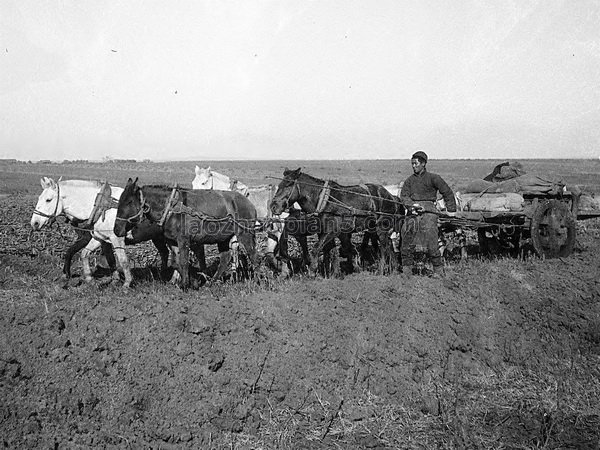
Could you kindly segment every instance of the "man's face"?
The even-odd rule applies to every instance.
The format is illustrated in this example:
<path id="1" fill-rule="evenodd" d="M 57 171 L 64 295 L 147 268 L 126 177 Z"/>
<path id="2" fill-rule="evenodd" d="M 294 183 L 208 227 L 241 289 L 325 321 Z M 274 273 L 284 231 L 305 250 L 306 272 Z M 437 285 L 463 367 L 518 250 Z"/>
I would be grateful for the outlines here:
<path id="1" fill-rule="evenodd" d="M 413 158 L 411 161 L 412 169 L 413 167 L 413 172 L 418 175 L 424 171 L 425 167 L 425 163 L 423 163 L 417 158 Z"/>

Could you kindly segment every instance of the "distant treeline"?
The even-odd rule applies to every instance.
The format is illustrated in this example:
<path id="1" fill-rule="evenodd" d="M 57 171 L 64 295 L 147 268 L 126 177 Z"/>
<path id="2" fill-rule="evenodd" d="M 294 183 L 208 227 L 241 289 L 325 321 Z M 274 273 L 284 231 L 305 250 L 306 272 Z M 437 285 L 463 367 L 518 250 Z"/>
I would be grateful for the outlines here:
<path id="1" fill-rule="evenodd" d="M 61 162 L 57 161 L 48 160 L 44 159 L 44 160 L 33 161 L 29 160 L 27 161 L 15 159 L 7 158 L 0 158 L 0 164 L 66 164 L 70 165 L 87 164 L 96 164 L 100 165 L 107 164 L 111 165 L 124 164 L 149 163 L 152 163 L 153 161 L 149 159 L 140 160 L 140 161 L 133 159 L 109 159 L 101 161 L 91 161 L 86 159 L 68 160 L 66 159 Z"/>

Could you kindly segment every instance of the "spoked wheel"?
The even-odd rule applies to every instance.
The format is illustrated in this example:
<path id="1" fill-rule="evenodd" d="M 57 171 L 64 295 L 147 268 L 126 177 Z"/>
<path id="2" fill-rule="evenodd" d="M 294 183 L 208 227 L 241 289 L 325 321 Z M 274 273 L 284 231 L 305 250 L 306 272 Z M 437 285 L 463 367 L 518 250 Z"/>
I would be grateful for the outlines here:
<path id="1" fill-rule="evenodd" d="M 534 212 L 531 225 L 531 236 L 533 247 L 539 255 L 549 258 L 564 257 L 569 255 L 572 251 L 575 243 L 576 229 L 575 220 L 571 212 L 566 204 L 557 200 L 550 200 L 539 205 Z"/>

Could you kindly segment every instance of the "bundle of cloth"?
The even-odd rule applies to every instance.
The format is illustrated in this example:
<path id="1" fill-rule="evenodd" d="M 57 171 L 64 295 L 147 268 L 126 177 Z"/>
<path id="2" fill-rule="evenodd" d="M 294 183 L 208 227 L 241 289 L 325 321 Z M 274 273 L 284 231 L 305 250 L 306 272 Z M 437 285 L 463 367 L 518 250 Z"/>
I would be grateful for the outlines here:
<path id="1" fill-rule="evenodd" d="M 490 194 L 470 193 L 464 193 L 456 192 L 457 206 L 460 211 L 508 212 L 515 212 L 522 211 L 524 207 L 524 200 L 523 196 L 517 193 L 494 193 Z"/>
<path id="2" fill-rule="evenodd" d="M 565 191 L 565 184 L 562 180 L 553 177 L 528 174 L 519 162 L 505 162 L 496 166 L 491 173 L 481 180 L 474 180 L 469 183 L 463 193 L 457 193 L 457 203 L 461 211 L 489 211 L 493 212 L 522 211 L 525 204 L 523 195 L 554 195 Z"/>
<path id="3" fill-rule="evenodd" d="M 537 175 L 526 173 L 523 169 L 520 163 L 511 163 L 507 162 L 496 166 L 493 172 L 482 180 L 472 180 L 465 190 L 465 193 L 483 193 L 487 194 L 496 193 L 517 193 L 523 195 L 556 195 L 565 190 L 565 184 L 561 179 L 554 177 Z"/>

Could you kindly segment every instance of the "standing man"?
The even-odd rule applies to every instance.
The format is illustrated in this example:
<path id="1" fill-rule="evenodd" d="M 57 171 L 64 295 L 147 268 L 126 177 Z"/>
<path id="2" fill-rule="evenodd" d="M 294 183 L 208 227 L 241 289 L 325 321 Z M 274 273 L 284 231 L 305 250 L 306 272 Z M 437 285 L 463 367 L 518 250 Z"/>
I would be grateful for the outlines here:
<path id="1" fill-rule="evenodd" d="M 401 231 L 402 242 L 401 249 L 403 272 L 410 275 L 414 264 L 414 253 L 419 252 L 425 253 L 431 260 L 435 275 L 443 275 L 443 263 L 438 245 L 438 214 L 435 204 L 438 192 L 443 196 L 448 212 L 456 212 L 456 204 L 453 192 L 446 182 L 439 175 L 428 172 L 425 168 L 429 157 L 422 151 L 418 151 L 412 155 L 411 162 L 414 173 L 406 179 L 401 190 L 400 199 L 407 209 L 407 215 L 404 221 Z"/>

